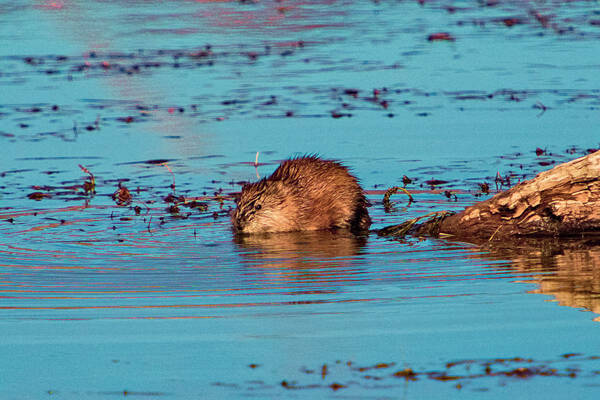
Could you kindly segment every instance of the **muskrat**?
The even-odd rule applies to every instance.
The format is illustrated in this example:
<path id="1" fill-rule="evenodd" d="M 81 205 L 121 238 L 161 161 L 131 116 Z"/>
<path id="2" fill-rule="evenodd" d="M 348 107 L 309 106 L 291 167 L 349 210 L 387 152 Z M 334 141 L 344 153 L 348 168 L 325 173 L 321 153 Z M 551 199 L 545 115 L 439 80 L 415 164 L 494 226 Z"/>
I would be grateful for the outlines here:
<path id="1" fill-rule="evenodd" d="M 257 233 L 303 231 L 346 228 L 355 233 L 365 232 L 371 224 L 367 209 L 369 204 L 356 178 L 350 174 L 347 168 L 338 162 L 331 160 L 324 160 L 314 156 L 304 156 L 283 161 L 272 175 L 257 182 L 244 185 L 238 200 L 236 209 L 231 217 L 235 233 Z"/>

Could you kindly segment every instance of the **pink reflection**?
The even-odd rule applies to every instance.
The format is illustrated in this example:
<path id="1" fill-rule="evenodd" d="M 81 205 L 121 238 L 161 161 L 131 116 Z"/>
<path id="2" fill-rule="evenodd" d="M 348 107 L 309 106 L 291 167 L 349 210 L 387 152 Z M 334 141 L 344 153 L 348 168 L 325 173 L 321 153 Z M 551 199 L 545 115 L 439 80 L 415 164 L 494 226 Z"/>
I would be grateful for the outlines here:
<path id="1" fill-rule="evenodd" d="M 331 7 L 329 1 L 317 1 L 313 2 L 298 1 L 290 2 L 261 3 L 261 8 L 244 9 L 238 5 L 232 6 L 212 7 L 197 14 L 199 18 L 207 21 L 211 26 L 249 30 L 282 29 L 294 32 L 298 31 L 337 27 L 347 27 L 345 23 L 321 23 L 335 16 L 343 16 L 347 12 L 342 8 Z M 313 7 L 319 5 L 328 5 L 320 9 Z M 317 22 L 308 22 L 312 20 Z"/>
<path id="2" fill-rule="evenodd" d="M 179 2 L 141 2 L 146 12 L 132 29 L 137 33 L 147 32 L 163 35 L 184 35 L 192 38 L 209 30 L 213 33 L 231 35 L 231 29 L 243 30 L 245 36 L 239 41 L 246 42 L 255 34 L 257 45 L 270 44 L 277 46 L 303 46 L 302 37 L 294 40 L 277 43 L 277 38 L 272 35 L 265 36 L 265 31 L 276 29 L 297 32 L 344 26 L 337 21 L 348 12 L 345 8 L 336 6 L 332 1 L 323 0 L 309 1 L 272 1 L 260 2 L 250 5 L 232 1 L 211 0 L 185 2 L 180 14 L 166 14 L 164 7 L 176 6 Z M 61 41 L 79 43 L 83 54 L 88 56 L 87 65 L 105 70 L 106 77 L 97 80 L 99 85 L 106 85 L 98 90 L 97 98 L 112 98 L 133 100 L 143 105 L 160 103 L 156 110 L 136 110 L 137 115 L 129 115 L 125 111 L 122 118 L 130 118 L 125 123 L 136 124 L 140 115 L 153 120 L 145 128 L 159 136 L 169 135 L 190 137 L 189 132 L 200 131 L 196 119 L 187 117 L 189 98 L 173 99 L 173 88 L 166 79 L 143 76 L 114 73 L 112 69 L 117 63 L 107 55 L 123 52 L 115 45 L 114 37 L 127 29 L 112 29 L 106 12 L 99 16 L 92 14 L 93 9 L 69 0 L 40 1 L 38 8 L 64 11 L 48 18 L 48 23 L 55 24 L 56 36 L 62 35 Z M 209 154 L 208 144 L 201 132 L 189 139 L 170 141 L 164 145 L 177 147 L 175 151 L 183 156 Z M 117 8 L 111 11 L 119 18 L 127 18 L 127 7 L 132 7 L 132 16 L 138 2 L 125 1 L 118 4 L 107 4 L 107 7 L 124 7 L 125 14 Z M 168 107 L 185 109 L 185 113 L 166 113 Z M 165 99 L 170 99 L 171 104 L 161 104 Z M 219 121 L 227 116 L 217 116 Z M 156 25 L 157 20 L 166 24 Z M 186 52 L 194 52 L 193 47 Z M 89 68 L 97 73 L 97 68 Z M 94 52 L 95 58 L 89 57 Z M 164 65 L 165 69 L 172 66 Z"/>
<path id="3" fill-rule="evenodd" d="M 46 1 L 36 7 L 44 9 L 58 10 L 63 9 L 64 5 L 65 5 L 64 1 L 59 0 L 57 1 Z"/>

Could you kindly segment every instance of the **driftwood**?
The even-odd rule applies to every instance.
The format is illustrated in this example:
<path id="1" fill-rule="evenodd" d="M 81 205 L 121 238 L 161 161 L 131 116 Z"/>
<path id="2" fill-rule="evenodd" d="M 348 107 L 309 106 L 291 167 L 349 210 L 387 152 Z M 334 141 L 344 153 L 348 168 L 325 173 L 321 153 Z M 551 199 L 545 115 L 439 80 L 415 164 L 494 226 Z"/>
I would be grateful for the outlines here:
<path id="1" fill-rule="evenodd" d="M 525 237 L 574 236 L 600 235 L 600 150 L 588 155 L 557 166 L 492 197 L 467 208 L 459 213 L 436 218 L 411 228 L 410 234 L 450 235 L 455 239 L 476 242 L 506 240 Z"/>

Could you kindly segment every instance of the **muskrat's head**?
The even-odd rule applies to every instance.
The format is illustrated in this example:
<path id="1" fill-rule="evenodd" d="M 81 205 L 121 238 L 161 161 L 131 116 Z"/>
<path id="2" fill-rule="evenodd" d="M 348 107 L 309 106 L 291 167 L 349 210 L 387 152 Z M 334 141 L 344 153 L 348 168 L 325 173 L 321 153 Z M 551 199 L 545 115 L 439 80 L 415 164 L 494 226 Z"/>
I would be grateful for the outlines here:
<path id="1" fill-rule="evenodd" d="M 231 217 L 233 228 L 236 233 L 255 233 L 280 232 L 294 230 L 293 226 L 297 209 L 292 192 L 292 188 L 281 181 L 264 179 L 254 183 L 244 185 L 237 203 L 237 208 L 232 212 Z"/>

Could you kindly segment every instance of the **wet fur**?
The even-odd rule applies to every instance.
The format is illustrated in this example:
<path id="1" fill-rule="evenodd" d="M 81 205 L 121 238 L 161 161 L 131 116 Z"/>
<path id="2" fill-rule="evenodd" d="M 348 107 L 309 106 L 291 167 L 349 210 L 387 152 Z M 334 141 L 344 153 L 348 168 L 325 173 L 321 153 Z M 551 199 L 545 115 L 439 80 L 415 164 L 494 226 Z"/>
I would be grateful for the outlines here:
<path id="1" fill-rule="evenodd" d="M 358 233 L 368 230 L 371 222 L 367 209 L 368 203 L 356 178 L 349 173 L 347 168 L 335 161 L 321 159 L 315 156 L 306 156 L 283 161 L 271 176 L 254 183 L 244 185 L 236 209 L 232 214 L 232 222 L 235 233 L 255 233 L 299 231 L 346 228 Z"/>

